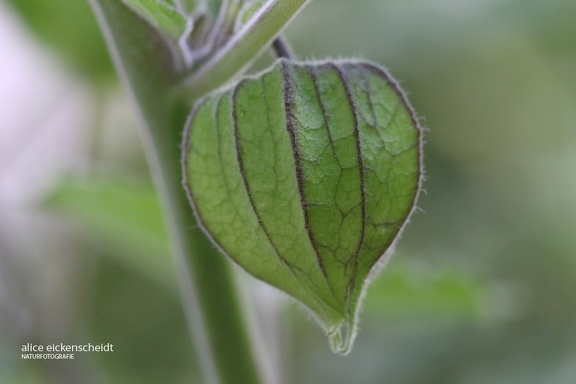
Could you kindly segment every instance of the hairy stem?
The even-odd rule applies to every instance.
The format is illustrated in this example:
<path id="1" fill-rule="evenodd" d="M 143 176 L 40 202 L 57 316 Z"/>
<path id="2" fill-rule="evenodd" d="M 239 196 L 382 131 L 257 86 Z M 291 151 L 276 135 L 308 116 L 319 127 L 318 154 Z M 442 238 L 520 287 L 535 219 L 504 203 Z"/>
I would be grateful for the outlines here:
<path id="1" fill-rule="evenodd" d="M 263 383 L 247 329 L 228 261 L 214 249 L 198 227 L 194 219 L 181 184 L 180 151 L 181 131 L 188 113 L 187 104 L 170 97 L 173 85 L 178 77 L 177 50 L 118 0 L 90 0 L 104 33 L 123 84 L 130 92 L 143 120 L 142 133 L 153 177 L 160 194 L 171 239 L 171 245 L 180 277 L 182 297 L 201 370 L 203 384 L 259 384 Z"/>
<path id="2" fill-rule="evenodd" d="M 291 47 L 287 41 L 286 39 L 281 36 L 279 36 L 272 42 L 272 47 L 275 53 L 278 58 L 283 58 L 290 59 L 294 58 L 294 54 Z"/>

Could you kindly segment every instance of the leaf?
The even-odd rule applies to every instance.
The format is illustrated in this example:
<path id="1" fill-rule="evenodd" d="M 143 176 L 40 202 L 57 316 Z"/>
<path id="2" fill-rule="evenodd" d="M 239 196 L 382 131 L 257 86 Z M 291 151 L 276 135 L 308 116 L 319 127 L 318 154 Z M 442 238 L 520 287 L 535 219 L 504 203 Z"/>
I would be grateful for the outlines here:
<path id="1" fill-rule="evenodd" d="M 10 4 L 20 13 L 30 30 L 43 42 L 49 46 L 96 84 L 100 84 L 105 80 L 110 80 L 115 75 L 102 36 L 90 7 L 86 1 L 70 0 L 59 0 L 56 6 L 52 1 L 38 0 L 9 0 Z"/>
<path id="2" fill-rule="evenodd" d="M 185 174 L 185 186 L 199 223 L 220 249 L 251 274 L 289 294 L 307 307 L 329 335 L 332 348 L 335 352 L 348 353 L 354 339 L 360 302 L 370 276 L 382 261 L 413 210 L 421 181 L 420 145 L 421 129 L 410 105 L 395 81 L 378 65 L 360 61 L 301 63 L 281 59 L 266 71 L 254 77 L 244 79 L 229 89 L 215 93 L 201 100 L 193 111 L 185 131 L 183 163 Z"/>
<path id="3" fill-rule="evenodd" d="M 95 239 L 103 247 L 108 247 L 112 251 L 104 253 L 115 257 L 115 261 L 128 266 L 130 270 L 136 271 L 147 277 L 173 288 L 174 275 L 168 249 L 168 239 L 157 197 L 152 186 L 147 184 L 133 184 L 116 180 L 66 178 L 62 181 L 44 199 L 43 204 L 45 208 L 63 213 L 73 219 L 84 228 L 89 239 Z"/>
<path id="4" fill-rule="evenodd" d="M 122 0 L 125 4 L 145 19 L 152 25 L 165 33 L 173 39 L 178 39 L 184 34 L 187 22 L 185 17 L 174 7 L 162 0 Z"/>
<path id="5" fill-rule="evenodd" d="M 428 323 L 435 318 L 465 319 L 481 316 L 487 309 L 488 286 L 478 281 L 471 275 L 465 271 L 450 267 L 431 270 L 419 263 L 412 262 L 408 263 L 395 263 L 395 267 L 388 269 L 386 275 L 374 279 L 369 293 L 366 297 L 364 313 L 377 315 L 380 320 L 384 316 L 394 319 L 418 318 Z"/>

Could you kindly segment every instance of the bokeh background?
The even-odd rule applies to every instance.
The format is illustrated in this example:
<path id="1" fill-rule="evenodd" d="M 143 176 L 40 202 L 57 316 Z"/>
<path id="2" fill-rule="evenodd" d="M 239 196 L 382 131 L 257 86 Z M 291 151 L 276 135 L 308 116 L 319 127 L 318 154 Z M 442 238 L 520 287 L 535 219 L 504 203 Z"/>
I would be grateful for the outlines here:
<path id="1" fill-rule="evenodd" d="M 286 34 L 300 58 L 365 57 L 383 64 L 401 81 L 426 127 L 426 192 L 390 263 L 368 290 L 358 339 L 352 353 L 346 358 L 332 355 L 322 332 L 292 303 L 256 284 L 254 306 L 259 309 L 260 327 L 276 341 L 275 368 L 283 383 L 428 384 L 574 384 L 576 379 L 576 5 L 572 0 L 314 0 L 289 28 Z M 85 1 L 5 0 L 0 7 L 0 383 L 199 383 L 159 209 L 151 183 L 131 103 L 118 84 L 90 8 Z M 21 344 L 28 343 L 114 343 L 114 353 L 78 354 L 74 361 L 25 361 L 20 358 Z"/>

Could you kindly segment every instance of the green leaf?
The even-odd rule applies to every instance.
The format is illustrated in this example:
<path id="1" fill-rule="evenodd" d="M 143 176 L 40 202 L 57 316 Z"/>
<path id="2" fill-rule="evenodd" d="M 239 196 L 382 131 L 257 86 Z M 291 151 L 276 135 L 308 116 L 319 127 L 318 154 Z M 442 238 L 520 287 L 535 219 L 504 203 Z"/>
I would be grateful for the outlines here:
<path id="1" fill-rule="evenodd" d="M 9 0 L 10 4 L 20 13 L 30 30 L 43 42 L 49 46 L 96 84 L 101 84 L 103 80 L 111 80 L 114 75 L 108 52 L 93 14 L 87 1 L 71 0 L 59 0 L 56 4 L 50 1 L 40 0 Z"/>
<path id="2" fill-rule="evenodd" d="M 433 318 L 470 319 L 481 316 L 487 307 L 488 286 L 480 282 L 467 272 L 453 267 L 430 269 L 423 265 L 415 262 L 407 263 L 397 263 L 388 269 L 386 275 L 374 279 L 370 291 L 366 296 L 364 313 L 376 315 L 380 320 L 384 316 L 394 319 L 418 318 L 428 323 Z"/>
<path id="3" fill-rule="evenodd" d="M 122 0 L 125 4 L 135 11 L 152 25 L 164 32 L 173 39 L 178 39 L 183 35 L 186 28 L 186 18 L 174 7 L 168 3 L 162 0 Z"/>
<path id="4" fill-rule="evenodd" d="M 105 254 L 115 258 L 116 262 L 127 266 L 130 270 L 139 272 L 146 277 L 174 289 L 174 275 L 168 249 L 168 239 L 156 193 L 151 185 L 129 183 L 115 180 L 67 178 L 58 184 L 43 201 L 44 208 L 60 212 L 75 220 L 84 231 L 89 240 L 95 240 L 100 246 L 110 249 Z"/>
<path id="5" fill-rule="evenodd" d="M 421 181 L 421 129 L 410 105 L 395 81 L 378 65 L 360 61 L 299 63 L 281 59 L 263 73 L 243 80 L 226 90 L 215 93 L 201 100 L 193 111 L 185 132 L 183 163 L 185 174 L 185 185 L 199 222 L 218 247 L 251 274 L 289 294 L 307 307 L 328 333 L 334 351 L 347 354 L 355 337 L 358 311 L 367 282 L 385 256 L 413 210 Z"/>

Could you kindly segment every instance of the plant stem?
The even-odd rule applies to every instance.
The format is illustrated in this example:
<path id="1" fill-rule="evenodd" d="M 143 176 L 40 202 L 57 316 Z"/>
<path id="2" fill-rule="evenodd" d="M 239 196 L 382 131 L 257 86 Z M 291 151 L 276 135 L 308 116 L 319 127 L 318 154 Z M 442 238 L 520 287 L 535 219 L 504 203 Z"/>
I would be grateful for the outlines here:
<path id="1" fill-rule="evenodd" d="M 273 41 L 272 46 L 274 51 L 277 57 L 280 58 L 292 59 L 294 58 L 294 54 L 290 45 L 287 41 L 286 39 L 281 36 L 279 36 Z"/>
<path id="2" fill-rule="evenodd" d="M 175 43 L 167 40 L 130 10 L 119 0 L 90 0 L 106 38 L 118 71 L 126 89 L 130 90 L 143 120 L 143 136 L 153 177 L 161 197 L 180 278 L 182 297 L 201 368 L 204 384 L 258 384 L 263 383 L 247 330 L 229 263 L 215 249 L 201 231 L 195 221 L 181 184 L 180 151 L 181 134 L 191 105 L 200 97 L 219 87 L 244 70 L 270 44 L 283 28 L 309 0 L 270 0 L 248 25 L 199 70 L 183 81 L 178 69 L 182 67 L 182 57 Z M 180 81 L 180 88 L 175 86 Z"/>
<path id="3" fill-rule="evenodd" d="M 177 76 L 174 48 L 149 26 L 117 0 L 90 0 L 106 38 L 118 71 L 125 87 L 131 92 L 143 120 L 143 137 L 153 177 L 161 197 L 180 278 L 182 297 L 201 368 L 202 383 L 213 384 L 256 384 L 263 383 L 250 341 L 228 261 L 213 248 L 195 221 L 181 184 L 180 151 L 181 131 L 188 113 L 188 107 L 170 97 L 172 88 Z"/>
<path id="4" fill-rule="evenodd" d="M 181 89 L 182 94 L 188 99 L 195 100 L 213 90 L 220 87 L 246 69 L 270 44 L 280 33 L 283 29 L 310 0 L 270 0 L 253 18 L 249 23 L 209 60 L 196 71 L 184 79 Z"/>

